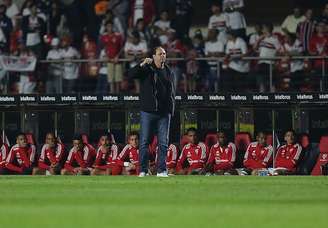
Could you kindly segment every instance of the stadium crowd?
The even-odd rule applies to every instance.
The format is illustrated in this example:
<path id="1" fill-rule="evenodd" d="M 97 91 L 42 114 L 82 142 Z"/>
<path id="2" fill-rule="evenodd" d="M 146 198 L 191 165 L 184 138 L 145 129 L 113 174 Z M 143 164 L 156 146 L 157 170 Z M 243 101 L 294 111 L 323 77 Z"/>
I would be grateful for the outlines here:
<path id="1" fill-rule="evenodd" d="M 254 33 L 247 33 L 246 17 L 243 12 L 245 6 L 243 0 L 233 0 L 213 1 L 210 11 L 212 15 L 208 19 L 208 25 L 206 29 L 192 31 L 193 6 L 191 0 L 170 0 L 166 1 L 152 0 L 107 0 L 88 1 L 82 5 L 77 1 L 67 1 L 25 0 L 20 10 L 13 0 L 2 0 L 0 7 L 0 54 L 23 57 L 34 56 L 39 60 L 62 60 L 66 62 L 39 63 L 34 72 L 26 73 L 10 72 L 9 81 L 5 79 L 3 69 L 0 73 L 2 93 L 41 93 L 95 92 L 100 94 L 126 92 L 139 92 L 139 86 L 137 82 L 127 77 L 126 71 L 151 52 L 152 48 L 160 45 L 166 48 L 169 58 L 183 58 L 183 62 L 176 59 L 169 62 L 178 79 L 178 91 L 183 92 L 248 91 L 269 91 L 269 75 L 271 63 L 273 68 L 274 91 L 317 91 L 319 87 L 324 60 L 320 59 L 291 59 L 296 56 L 327 56 L 328 4 L 324 5 L 320 15 L 314 15 L 313 9 L 301 9 L 296 6 L 286 18 L 275 33 L 273 24 L 256 23 Z M 280 60 L 272 61 L 267 59 L 255 60 L 246 60 L 242 57 L 253 57 L 270 58 L 281 56 Z M 102 59 L 102 62 L 76 63 L 74 60 L 81 59 L 91 60 Z M 215 60 L 196 60 L 197 57 L 221 58 L 220 64 Z"/>
<path id="2" fill-rule="evenodd" d="M 204 142 L 200 141 L 195 128 L 190 128 L 182 138 L 180 145 L 171 143 L 168 148 L 166 160 L 167 170 L 170 175 L 279 175 L 310 174 L 316 175 L 323 174 L 322 164 L 327 171 L 328 157 L 309 158 L 315 153 L 311 148 L 308 135 L 304 135 L 298 144 L 297 136 L 293 130 L 287 130 L 284 136 L 285 143 L 278 146 L 274 152 L 272 135 L 261 132 L 257 132 L 255 142 L 244 141 L 244 150 L 236 139 L 236 144 L 228 141 L 225 132 L 220 131 L 207 137 Z M 89 143 L 87 134 L 75 135 L 72 140 L 72 147 L 68 148 L 52 133 L 47 133 L 44 146 L 43 144 L 38 151 L 32 134 L 19 133 L 16 138 L 16 144 L 9 149 L 8 143 L 1 142 L 0 167 L 0 174 L 7 175 L 109 175 L 139 175 L 139 134 L 132 131 L 128 136 L 126 145 L 117 144 L 113 135 L 109 133 L 103 133 L 96 146 Z M 155 136 L 149 147 L 149 175 L 156 174 L 157 156 L 157 140 Z M 328 137 L 324 137 L 322 143 L 327 155 Z"/>

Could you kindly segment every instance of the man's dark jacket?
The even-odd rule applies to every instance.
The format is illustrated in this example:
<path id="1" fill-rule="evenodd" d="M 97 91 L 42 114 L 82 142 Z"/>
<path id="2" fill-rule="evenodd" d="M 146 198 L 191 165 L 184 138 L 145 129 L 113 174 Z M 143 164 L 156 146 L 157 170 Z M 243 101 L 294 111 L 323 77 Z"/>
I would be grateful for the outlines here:
<path id="1" fill-rule="evenodd" d="M 129 78 L 139 79 L 140 83 L 140 102 L 141 110 L 147 112 L 158 112 L 158 102 L 156 94 L 157 94 L 156 83 L 158 76 L 156 72 L 156 66 L 153 64 L 146 64 L 141 67 L 139 63 L 129 71 Z M 167 110 L 173 115 L 175 108 L 175 99 L 176 83 L 175 76 L 168 66 L 165 64 L 166 75 L 168 82 L 169 88 L 167 88 L 169 96 L 167 104 L 168 104 Z"/>

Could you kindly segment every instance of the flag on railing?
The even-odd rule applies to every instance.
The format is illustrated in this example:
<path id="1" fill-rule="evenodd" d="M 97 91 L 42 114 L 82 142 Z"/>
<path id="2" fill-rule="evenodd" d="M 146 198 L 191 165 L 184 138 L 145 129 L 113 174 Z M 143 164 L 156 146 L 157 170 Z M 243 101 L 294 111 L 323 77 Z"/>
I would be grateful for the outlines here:
<path id="1" fill-rule="evenodd" d="M 35 70 L 37 60 L 36 57 L 31 56 L 25 57 L 8 56 L 0 55 L 0 69 L 7 71 L 18 72 L 31 72 Z"/>

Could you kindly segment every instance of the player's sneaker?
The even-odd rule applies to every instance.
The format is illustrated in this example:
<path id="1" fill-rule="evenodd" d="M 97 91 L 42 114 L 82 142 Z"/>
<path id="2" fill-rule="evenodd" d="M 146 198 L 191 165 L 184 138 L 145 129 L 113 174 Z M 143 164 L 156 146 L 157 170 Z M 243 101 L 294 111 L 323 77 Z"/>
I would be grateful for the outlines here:
<path id="1" fill-rule="evenodd" d="M 138 177 L 142 177 L 149 176 L 149 174 L 144 172 L 140 172 L 138 176 Z"/>
<path id="2" fill-rule="evenodd" d="M 157 173 L 157 177 L 169 177 L 166 171 L 164 171 L 160 173 Z"/>

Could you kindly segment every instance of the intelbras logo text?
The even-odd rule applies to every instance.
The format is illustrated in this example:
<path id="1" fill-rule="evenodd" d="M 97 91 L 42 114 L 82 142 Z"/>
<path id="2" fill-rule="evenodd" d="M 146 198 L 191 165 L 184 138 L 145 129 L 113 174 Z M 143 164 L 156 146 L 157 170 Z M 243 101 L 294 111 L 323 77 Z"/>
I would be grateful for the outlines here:
<path id="1" fill-rule="evenodd" d="M 247 101 L 247 96 L 245 95 L 231 95 L 231 100 L 236 101 Z"/>
<path id="2" fill-rule="evenodd" d="M 210 101 L 225 101 L 225 96 L 223 95 L 210 95 L 209 98 Z"/>
<path id="3" fill-rule="evenodd" d="M 297 94 L 296 96 L 298 100 L 313 100 L 314 99 L 313 95 L 307 94 Z"/>
<path id="4" fill-rule="evenodd" d="M 139 99 L 139 97 L 137 96 L 125 96 L 123 97 L 124 101 L 138 101 Z"/>
<path id="5" fill-rule="evenodd" d="M 291 100 L 291 96 L 289 95 L 282 95 L 276 94 L 278 95 L 274 95 L 275 100 Z"/>
<path id="6" fill-rule="evenodd" d="M 110 96 L 105 96 L 101 97 L 103 98 L 103 101 L 118 101 L 118 96 L 112 96 L 108 95 Z"/>
<path id="7" fill-rule="evenodd" d="M 97 101 L 97 99 L 98 101 L 97 96 L 85 95 L 84 95 L 82 97 L 82 101 Z"/>
<path id="8" fill-rule="evenodd" d="M 189 100 L 202 100 L 200 101 L 204 100 L 204 97 L 200 95 L 188 95 L 187 98 Z"/>
<path id="9" fill-rule="evenodd" d="M 56 97 L 52 96 L 40 96 L 40 101 L 44 102 L 55 101 L 56 101 Z"/>
<path id="10" fill-rule="evenodd" d="M 319 99 L 328 99 L 328 94 L 319 94 Z"/>
<path id="11" fill-rule="evenodd" d="M 76 101 L 77 99 L 77 97 L 75 96 L 61 96 L 61 101 Z"/>
<path id="12" fill-rule="evenodd" d="M 269 96 L 267 95 L 253 95 L 252 98 L 253 100 L 258 101 L 268 101 L 269 100 Z"/>
<path id="13" fill-rule="evenodd" d="M 176 97 L 175 95 L 175 100 L 182 100 L 182 96 L 178 95 Z"/>
<path id="14" fill-rule="evenodd" d="M 36 97 L 30 96 L 20 96 L 20 101 L 25 102 L 35 102 L 36 101 Z"/>
<path id="15" fill-rule="evenodd" d="M 0 102 L 15 102 L 15 97 L 9 96 L 1 96 L 0 98 Z"/>

